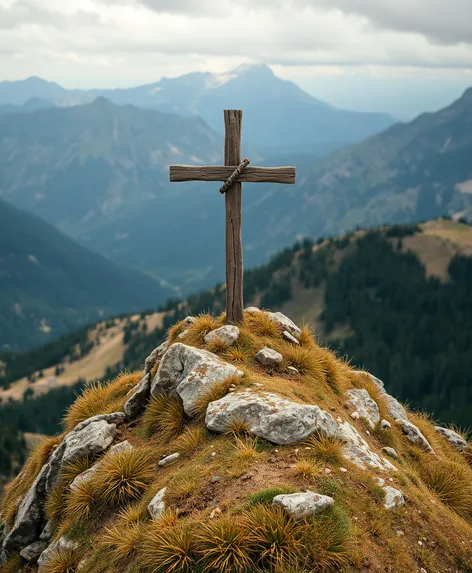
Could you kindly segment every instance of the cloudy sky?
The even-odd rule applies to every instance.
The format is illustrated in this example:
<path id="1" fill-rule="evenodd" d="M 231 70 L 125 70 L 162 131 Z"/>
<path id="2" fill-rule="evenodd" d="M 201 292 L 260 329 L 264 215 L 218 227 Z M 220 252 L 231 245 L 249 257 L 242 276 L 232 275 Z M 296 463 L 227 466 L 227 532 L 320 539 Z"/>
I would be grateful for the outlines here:
<path id="1" fill-rule="evenodd" d="M 224 71 L 245 62 L 264 62 L 280 76 L 293 80 L 312 94 L 343 107 L 389 111 L 403 117 L 446 104 L 472 83 L 472 0 L 88 0 L 0 0 L 0 79 L 14 80 L 36 74 L 68 87 L 122 87 L 155 81 L 164 76 L 175 76 L 191 71 Z"/>

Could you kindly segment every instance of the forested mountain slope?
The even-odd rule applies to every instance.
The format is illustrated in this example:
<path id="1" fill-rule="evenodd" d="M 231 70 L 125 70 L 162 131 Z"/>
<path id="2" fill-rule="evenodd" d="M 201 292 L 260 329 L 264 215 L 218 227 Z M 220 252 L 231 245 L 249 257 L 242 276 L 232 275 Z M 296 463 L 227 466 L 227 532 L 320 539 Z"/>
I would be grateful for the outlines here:
<path id="1" fill-rule="evenodd" d="M 82 247 L 50 225 L 30 214 L 0 200 L 0 348 L 22 349 L 43 344 L 79 327 L 96 321 L 102 317 L 149 308 L 155 308 L 172 293 L 156 281 L 140 272 L 123 269 L 105 258 Z"/>
<path id="2" fill-rule="evenodd" d="M 404 400 L 409 401 L 414 408 L 426 409 L 439 419 L 467 426 L 472 424 L 472 382 L 469 365 L 472 348 L 472 306 L 469 299 L 472 286 L 472 226 L 447 220 L 437 220 L 417 226 L 388 227 L 369 232 L 363 231 L 315 244 L 308 240 L 278 254 L 268 265 L 245 272 L 245 303 L 282 311 L 311 325 L 319 338 L 350 358 L 353 364 L 376 372 Z M 102 323 L 91 329 L 81 331 L 45 348 L 22 355 L 5 356 L 2 400 L 20 399 L 26 390 L 27 402 L 4 406 L 2 413 L 5 419 L 25 430 L 51 433 L 60 418 L 61 412 L 72 399 L 75 391 L 69 386 L 80 378 L 87 381 L 108 377 L 122 369 L 136 369 L 144 362 L 149 346 L 157 345 L 164 337 L 168 327 L 183 316 L 205 312 L 218 313 L 224 309 L 225 288 L 221 285 L 179 303 L 170 301 L 164 313 L 136 316 Z M 36 401 L 31 395 L 42 395 Z"/>

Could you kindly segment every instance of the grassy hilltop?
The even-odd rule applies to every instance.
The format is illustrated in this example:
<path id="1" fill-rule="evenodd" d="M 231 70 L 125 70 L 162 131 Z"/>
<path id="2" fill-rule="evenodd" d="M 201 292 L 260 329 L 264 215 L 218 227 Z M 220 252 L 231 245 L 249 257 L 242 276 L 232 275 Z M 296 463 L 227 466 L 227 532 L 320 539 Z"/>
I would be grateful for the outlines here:
<path id="1" fill-rule="evenodd" d="M 205 342 L 205 336 L 223 325 L 224 317 L 202 316 L 175 324 L 169 331 L 168 344 L 208 350 L 226 364 L 236 366 L 244 375 L 225 378 L 198 397 L 190 413 L 185 414 L 180 397 L 163 391 L 150 398 L 141 415 L 119 425 L 114 442 L 128 441 L 132 448 L 97 456 L 78 457 L 63 467 L 41 510 L 50 522 L 52 541 L 64 538 L 68 544 L 50 553 L 42 571 L 50 573 L 108 573 L 241 572 L 391 571 L 402 573 L 425 570 L 429 573 L 472 572 L 472 446 L 457 450 L 437 431 L 427 415 L 407 411 L 407 415 L 435 453 L 411 442 L 394 417 L 382 388 L 368 373 L 359 372 L 318 343 L 307 326 L 300 330 L 297 343 L 283 335 L 283 328 L 265 312 L 247 311 L 236 342 L 230 347 L 218 338 Z M 361 468 L 348 453 L 346 441 L 316 431 L 298 443 L 279 445 L 260 437 L 261 432 L 248 419 L 233 417 L 223 433 L 209 432 L 205 416 L 209 403 L 246 392 L 253 396 L 275 395 L 296 404 L 316 404 L 340 425 L 349 422 L 371 453 L 385 457 L 384 447 L 393 448 L 399 458 L 388 458 L 398 470 L 367 466 Z M 0 517 L 11 530 L 21 500 L 66 433 L 91 416 L 120 411 L 145 372 L 118 375 L 111 383 L 90 386 L 77 398 L 64 417 L 64 433 L 44 441 L 30 457 L 21 473 L 8 486 Z M 275 495 L 310 490 L 333 498 L 334 505 L 311 517 L 296 518 L 271 502 Z M 365 389 L 391 428 L 354 415 L 346 391 Z M 283 355 L 278 365 L 264 366 L 254 357 L 265 346 Z M 37 570 L 16 554 L 11 554 L 3 573 Z M 404 494 L 405 504 L 386 510 L 386 486 L 398 489 Z M 153 520 L 147 505 L 163 487 L 165 510 Z M 74 478 L 99 462 L 90 478 L 71 489 Z M 165 368 L 163 355 L 152 367 L 151 379 Z M 177 451 L 181 456 L 163 467 L 157 462 Z M 276 401 L 269 416 L 279 414 Z M 207 376 L 205 369 L 196 374 Z"/>

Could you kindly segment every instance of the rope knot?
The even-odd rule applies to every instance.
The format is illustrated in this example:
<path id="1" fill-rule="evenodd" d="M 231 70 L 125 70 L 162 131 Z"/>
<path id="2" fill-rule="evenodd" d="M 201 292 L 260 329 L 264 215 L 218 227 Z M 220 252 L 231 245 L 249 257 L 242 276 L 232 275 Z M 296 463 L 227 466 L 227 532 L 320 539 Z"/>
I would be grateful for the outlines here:
<path id="1" fill-rule="evenodd" d="M 220 189 L 220 193 L 223 194 L 227 191 L 239 176 L 244 169 L 249 165 L 250 161 L 248 158 L 245 158 L 228 179 L 223 185 Z"/>

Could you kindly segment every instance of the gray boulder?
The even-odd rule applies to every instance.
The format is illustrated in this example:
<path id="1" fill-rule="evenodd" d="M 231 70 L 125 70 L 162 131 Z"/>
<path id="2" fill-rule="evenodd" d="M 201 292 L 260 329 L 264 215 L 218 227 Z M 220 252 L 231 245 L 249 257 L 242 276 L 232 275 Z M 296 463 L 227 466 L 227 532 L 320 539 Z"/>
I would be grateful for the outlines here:
<path id="1" fill-rule="evenodd" d="M 283 494 L 275 496 L 272 503 L 275 506 L 279 506 L 296 519 L 303 519 L 313 516 L 334 505 L 334 498 L 309 491 L 292 494 Z"/>
<path id="2" fill-rule="evenodd" d="M 298 442 L 306 438 L 315 431 L 328 436 L 335 435 L 338 429 L 337 424 L 330 414 L 325 412 L 315 405 L 305 405 L 290 401 L 274 394 L 268 393 L 257 394 L 249 391 L 230 393 L 221 399 L 208 404 L 205 420 L 206 426 L 212 431 L 220 433 L 227 431 L 233 421 L 240 421 L 246 424 L 250 432 L 271 442 L 278 444 L 289 444 Z"/>
<path id="3" fill-rule="evenodd" d="M 52 536 L 53 524 L 51 520 L 49 520 L 44 527 L 40 535 L 40 540 L 43 540 L 48 541 Z"/>
<path id="4" fill-rule="evenodd" d="M 394 508 L 399 507 L 405 504 L 405 499 L 403 493 L 399 490 L 389 486 L 382 487 L 385 492 L 385 496 L 384 507 L 389 510 Z"/>
<path id="5" fill-rule="evenodd" d="M 268 347 L 264 347 L 257 353 L 255 357 L 258 362 L 264 366 L 274 368 L 280 365 L 283 359 L 282 354 Z"/>
<path id="6" fill-rule="evenodd" d="M 383 447 L 382 450 L 383 453 L 388 456 L 394 459 L 398 460 L 399 458 L 398 454 L 394 448 L 388 447 Z"/>
<path id="7" fill-rule="evenodd" d="M 41 531 L 41 527 L 44 517 L 44 512 L 43 508 L 46 492 L 46 483 L 49 470 L 49 463 L 46 463 L 42 468 L 20 504 L 18 510 L 14 523 L 11 529 L 4 538 L 3 545 L 3 549 L 7 552 L 16 552 L 20 551 L 29 545 L 38 540 Z"/>
<path id="8" fill-rule="evenodd" d="M 356 429 L 347 422 L 340 423 L 337 438 L 344 442 L 343 449 L 344 456 L 359 467 L 363 469 L 369 467 L 384 470 L 396 471 L 397 468 L 386 459 L 381 457 L 375 452 L 370 449 L 369 445 L 362 437 Z"/>
<path id="9" fill-rule="evenodd" d="M 145 374 L 149 374 L 156 364 L 157 360 L 161 359 L 163 355 L 164 355 L 168 348 L 168 342 L 166 341 L 161 344 L 161 345 L 154 349 L 150 355 L 146 358 L 145 363 Z"/>
<path id="10" fill-rule="evenodd" d="M 401 419 L 396 419 L 395 421 L 410 442 L 422 448 L 430 453 L 435 453 L 433 449 L 426 438 L 419 429 L 418 427 L 409 421 Z"/>
<path id="11" fill-rule="evenodd" d="M 154 397 L 161 393 L 166 393 L 172 396 L 180 396 L 187 415 L 191 416 L 195 415 L 195 407 L 199 399 L 212 388 L 220 384 L 232 376 L 241 377 L 245 374 L 234 366 L 223 361 L 216 355 L 205 350 L 194 348 L 180 343 L 176 343 L 171 346 L 162 359 L 151 387 L 151 393 Z"/>
<path id="12" fill-rule="evenodd" d="M 271 320 L 281 325 L 283 329 L 287 331 L 291 334 L 295 336 L 300 336 L 301 332 L 300 328 L 290 319 L 285 315 L 280 312 L 268 312 L 268 316 L 269 316 Z"/>
<path id="13" fill-rule="evenodd" d="M 351 389 L 346 391 L 346 395 L 349 397 L 348 404 L 354 408 L 359 413 L 360 417 L 364 418 L 372 429 L 374 429 L 380 420 L 380 412 L 377 403 L 373 400 L 365 389 Z"/>
<path id="14" fill-rule="evenodd" d="M 226 347 L 229 347 L 235 344 L 239 337 L 240 332 L 238 327 L 233 325 L 226 325 L 222 327 L 214 330 L 209 333 L 204 337 L 205 343 L 210 343 L 217 340 L 221 343 Z"/>
<path id="15" fill-rule="evenodd" d="M 124 407 L 124 411 L 128 420 L 133 420 L 143 411 L 150 397 L 151 383 L 151 373 L 147 372 L 136 387 L 131 390 L 130 396 L 126 402 Z"/>
<path id="16" fill-rule="evenodd" d="M 166 492 L 166 488 L 164 487 L 156 494 L 148 505 L 147 509 L 149 514 L 154 521 L 160 519 L 165 510 L 165 506 L 164 497 Z"/>
<path id="17" fill-rule="evenodd" d="M 34 542 L 26 547 L 20 551 L 20 555 L 27 561 L 33 563 L 37 561 L 42 552 L 46 549 L 47 545 L 48 545 L 46 541 L 40 540 Z"/>
<path id="18" fill-rule="evenodd" d="M 457 433 L 450 429 L 438 426 L 435 426 L 435 430 L 439 433 L 455 448 L 460 451 L 464 451 L 467 447 L 467 441 L 461 436 Z"/>
<path id="19" fill-rule="evenodd" d="M 48 573 L 48 561 L 56 552 L 60 552 L 70 550 L 74 550 L 78 548 L 78 544 L 76 541 L 70 540 L 65 536 L 62 536 L 56 541 L 50 544 L 41 554 L 38 560 L 38 573 Z"/>

